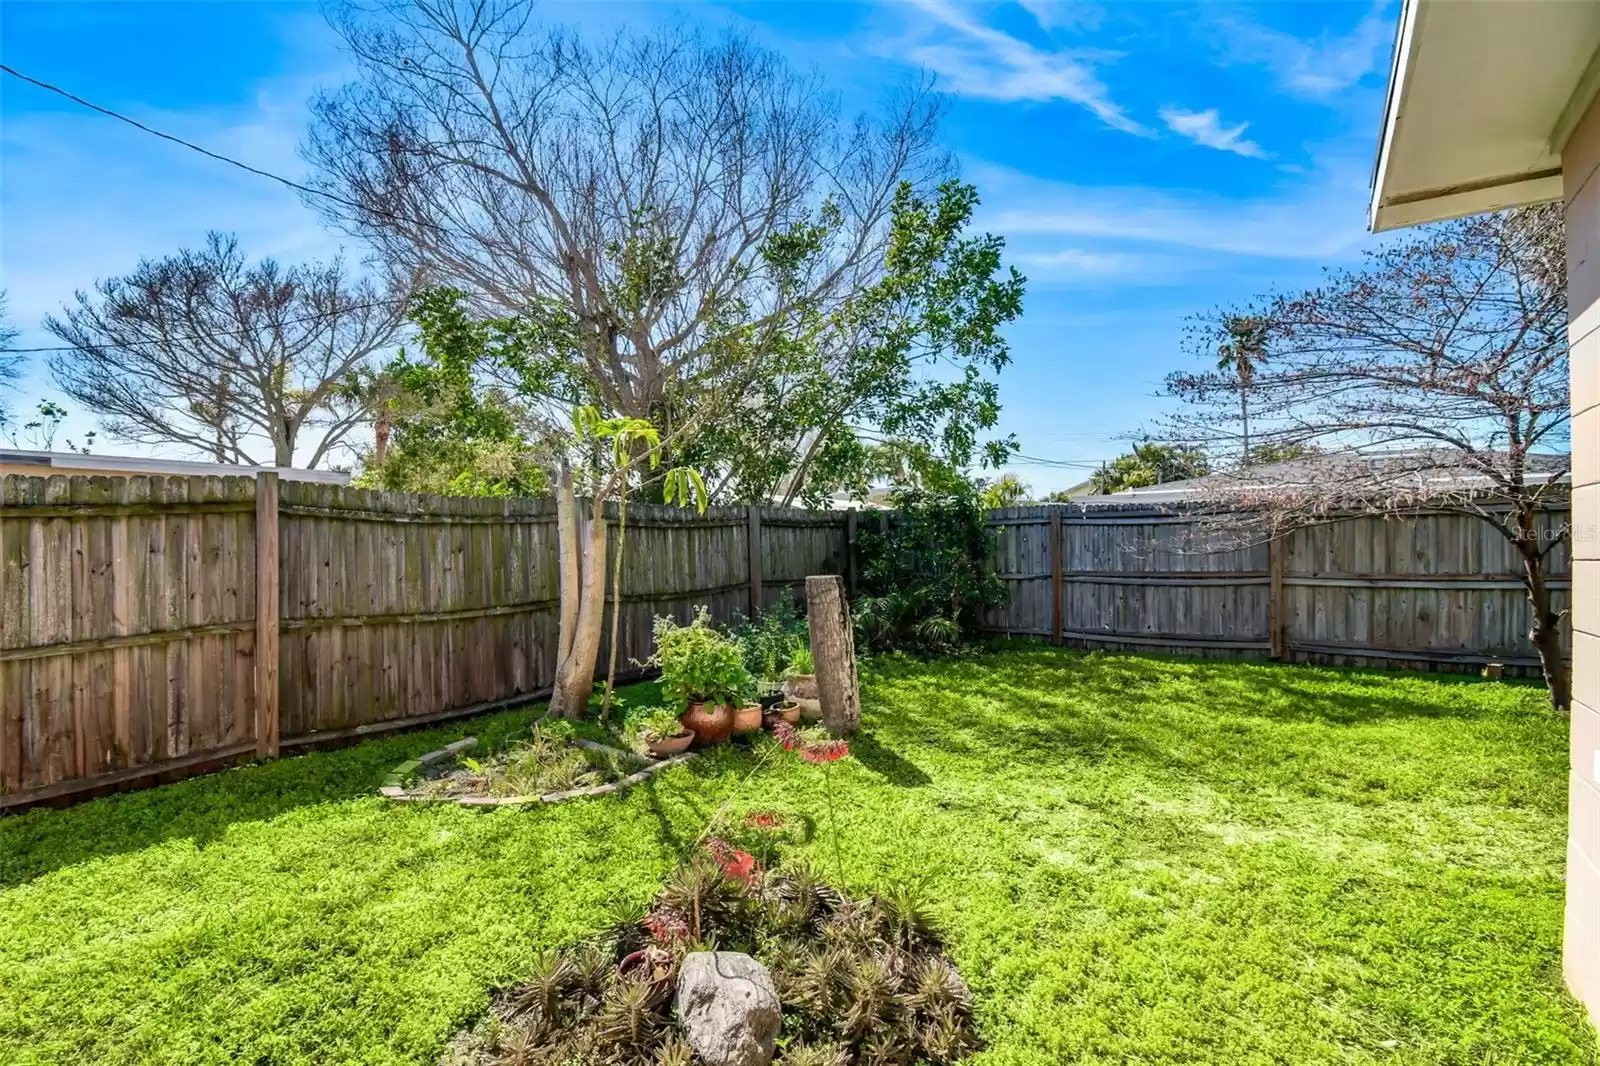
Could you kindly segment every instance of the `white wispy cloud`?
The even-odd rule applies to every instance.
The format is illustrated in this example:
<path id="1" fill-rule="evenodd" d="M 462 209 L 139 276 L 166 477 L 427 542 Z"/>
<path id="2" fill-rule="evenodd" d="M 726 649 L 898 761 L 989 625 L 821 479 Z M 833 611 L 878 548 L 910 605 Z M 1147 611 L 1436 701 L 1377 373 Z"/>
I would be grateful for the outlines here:
<path id="1" fill-rule="evenodd" d="M 904 55 L 940 75 L 944 90 L 960 95 L 1003 101 L 1067 101 L 1085 108 L 1110 127 L 1135 135 L 1150 136 L 1151 132 L 1111 99 L 1110 91 L 1095 72 L 1095 64 L 1118 59 L 1118 53 L 1092 50 L 1046 51 L 978 21 L 958 7 L 943 0 L 916 0 L 915 6 L 929 17 L 928 34 L 910 44 Z"/>
<path id="2" fill-rule="evenodd" d="M 1090 30 L 1098 28 L 1105 16 L 1104 9 L 1098 5 L 1077 0 L 1017 0 L 1018 4 L 1031 14 L 1040 27 L 1047 32 L 1059 30 L 1067 31 Z"/>
<path id="3" fill-rule="evenodd" d="M 1387 0 L 1379 0 L 1347 34 L 1322 34 L 1313 39 L 1303 39 L 1232 14 L 1219 19 L 1217 28 L 1223 36 L 1226 60 L 1230 63 L 1260 65 L 1271 71 L 1281 86 L 1297 94 L 1324 99 L 1345 90 L 1376 69 L 1386 56 L 1393 37 L 1393 23 Z"/>
<path id="4" fill-rule="evenodd" d="M 964 161 L 963 170 L 984 192 L 984 204 L 974 225 L 1007 237 L 1013 255 L 1044 254 L 1058 248 L 1094 248 L 1105 252 L 1147 256 L 1181 248 L 1198 269 L 1215 266 L 1219 257 L 1248 257 L 1263 260 L 1336 262 L 1353 258 L 1368 239 L 1365 228 L 1365 159 L 1353 157 L 1325 161 L 1315 174 L 1276 194 L 1248 199 L 1235 199 L 1212 193 L 1174 189 L 1077 185 L 1038 178 L 980 161 Z"/>
<path id="5" fill-rule="evenodd" d="M 1243 137 L 1249 123 L 1244 122 L 1224 128 L 1217 108 L 1200 111 L 1189 111 L 1173 107 L 1162 107 L 1158 113 L 1169 129 L 1203 146 L 1252 158 L 1267 159 L 1267 153 L 1256 142 Z"/>

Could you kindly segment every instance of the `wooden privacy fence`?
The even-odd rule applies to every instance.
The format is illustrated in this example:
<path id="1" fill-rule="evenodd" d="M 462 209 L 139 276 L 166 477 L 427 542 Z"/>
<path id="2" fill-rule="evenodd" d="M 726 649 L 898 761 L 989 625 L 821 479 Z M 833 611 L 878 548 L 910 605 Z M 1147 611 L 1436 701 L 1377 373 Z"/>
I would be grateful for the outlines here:
<path id="1" fill-rule="evenodd" d="M 553 676 L 557 586 L 555 513 L 551 500 L 417 497 L 262 477 L 0 478 L 0 809 L 151 777 L 179 776 L 246 755 L 431 722 L 544 695 Z M 1444 514 L 1344 520 L 1258 544 L 1155 507 L 1052 507 L 997 510 L 996 566 L 1012 591 L 1011 603 L 984 619 L 987 629 L 1080 645 L 1224 655 L 1262 653 L 1285 659 L 1353 664 L 1536 667 L 1515 556 L 1502 537 L 1480 519 Z M 719 618 L 772 605 L 814 573 L 854 574 L 855 513 L 716 507 L 701 515 L 671 507 L 631 506 L 624 555 L 619 661 L 624 669 L 651 654 L 651 619 L 664 612 L 683 619 L 702 602 Z M 1549 559 L 1556 609 L 1569 604 L 1569 552 L 1564 544 Z M 1553 536 L 1567 515 L 1551 511 L 1543 526 Z"/>
<path id="2" fill-rule="evenodd" d="M 1460 514 L 1426 513 L 1401 518 L 1357 517 L 1300 529 L 1267 543 L 1152 505 L 1077 507 L 1069 505 L 1008 508 L 992 513 L 991 524 L 998 529 L 995 564 L 1011 590 L 1010 605 L 990 613 L 983 624 L 996 632 L 1038 635 L 1079 646 L 1155 650 L 1209 655 L 1268 654 L 1276 658 L 1330 664 L 1469 668 L 1492 660 L 1520 670 L 1537 670 L 1538 661 L 1528 637 L 1530 618 L 1516 553 L 1502 535 L 1483 520 Z M 1564 611 L 1570 603 L 1570 549 L 1563 542 L 1547 557 L 1554 608 Z M 1569 520 L 1566 511 L 1548 511 L 1540 518 L 1543 535 L 1556 536 Z M 1564 645 L 1570 649 L 1570 628 L 1563 630 Z"/>
<path id="3" fill-rule="evenodd" d="M 270 756 L 287 747 L 417 725 L 538 697 L 547 692 L 554 670 L 557 580 L 554 504 L 545 500 L 448 498 L 369 491 L 261 478 L 0 478 L 0 809 L 152 777 L 182 776 L 246 754 Z M 702 602 L 719 618 L 775 603 L 812 574 L 847 572 L 854 515 L 773 508 L 711 508 L 704 516 L 675 508 L 634 505 L 627 512 L 619 660 L 623 668 L 651 653 L 651 619 L 662 612 L 684 618 Z"/>

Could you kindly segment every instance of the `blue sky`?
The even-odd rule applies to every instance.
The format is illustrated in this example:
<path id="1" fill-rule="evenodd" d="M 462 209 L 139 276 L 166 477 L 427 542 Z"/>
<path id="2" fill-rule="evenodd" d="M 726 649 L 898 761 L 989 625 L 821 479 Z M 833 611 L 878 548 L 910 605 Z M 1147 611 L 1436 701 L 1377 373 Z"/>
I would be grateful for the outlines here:
<path id="1" fill-rule="evenodd" d="M 1398 4 L 951 3 L 548 4 L 545 17 L 594 31 L 680 19 L 743 30 L 824 77 L 847 111 L 867 109 L 922 68 L 934 73 L 950 101 L 942 136 L 983 198 L 978 225 L 1007 237 L 1011 260 L 1031 279 L 1023 318 L 1009 330 L 1015 362 L 1001 378 L 1005 430 L 1017 433 L 1026 455 L 1089 464 L 1126 448 L 1121 436 L 1146 425 L 1165 408 L 1155 393 L 1164 374 L 1186 363 L 1181 347 L 1185 318 L 1258 293 L 1313 285 L 1324 267 L 1348 265 L 1376 240 L 1363 231 L 1367 188 Z M 231 230 L 250 254 L 291 259 L 336 255 L 342 245 L 290 191 L 145 135 L 9 78 L 0 78 L 0 277 L 25 346 L 57 344 L 38 321 L 98 278 L 125 272 L 139 259 L 200 242 L 208 229 Z M 349 67 L 314 3 L 0 3 L 0 58 L 13 67 L 251 164 L 295 178 L 306 172 L 298 153 L 312 91 L 346 81 Z M 1080 481 L 1082 469 L 1020 463 L 1013 469 L 1041 491 Z M 34 367 L 13 407 L 53 394 L 42 365 Z M 93 423 L 75 411 L 68 428 L 79 435 Z M 103 441 L 99 452 L 134 450 Z"/>

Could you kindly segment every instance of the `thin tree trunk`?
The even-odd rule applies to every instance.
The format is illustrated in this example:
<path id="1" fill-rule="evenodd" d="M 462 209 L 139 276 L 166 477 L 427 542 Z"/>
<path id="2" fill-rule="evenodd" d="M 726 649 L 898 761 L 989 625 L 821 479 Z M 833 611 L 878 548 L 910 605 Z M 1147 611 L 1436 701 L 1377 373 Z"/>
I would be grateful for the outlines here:
<path id="1" fill-rule="evenodd" d="M 1538 654 L 1553 709 L 1559 713 L 1569 713 L 1571 700 L 1570 670 L 1560 647 L 1560 628 L 1561 614 L 1552 610 L 1544 567 L 1544 557 L 1535 538 L 1533 511 L 1520 509 L 1516 513 L 1517 533 L 1514 541 L 1523 559 L 1524 580 L 1532 621 L 1529 636 Z"/>
<path id="2" fill-rule="evenodd" d="M 612 570 L 611 623 L 607 674 L 601 708 L 601 720 L 606 720 L 610 713 L 615 681 L 619 642 L 619 625 L 622 606 L 621 582 L 628 496 L 625 484 L 618 501 L 618 533 Z"/>
<path id="3" fill-rule="evenodd" d="M 1241 403 L 1242 437 L 1242 445 L 1241 466 L 1248 466 L 1250 462 L 1249 427 L 1246 387 L 1241 383 L 1240 399 Z"/>
<path id="4" fill-rule="evenodd" d="M 570 465 L 563 459 L 559 470 L 556 485 L 558 551 L 559 619 L 556 659 L 557 669 L 569 657 L 575 633 L 580 594 L 581 574 L 575 503 Z"/>
<path id="5" fill-rule="evenodd" d="M 603 499 L 597 498 L 594 503 L 594 512 L 582 548 L 578 599 L 570 646 L 567 654 L 558 667 L 551 699 L 551 715 L 568 718 L 579 718 L 585 713 L 593 687 L 604 618 L 605 563 L 607 531 L 603 510 Z"/>

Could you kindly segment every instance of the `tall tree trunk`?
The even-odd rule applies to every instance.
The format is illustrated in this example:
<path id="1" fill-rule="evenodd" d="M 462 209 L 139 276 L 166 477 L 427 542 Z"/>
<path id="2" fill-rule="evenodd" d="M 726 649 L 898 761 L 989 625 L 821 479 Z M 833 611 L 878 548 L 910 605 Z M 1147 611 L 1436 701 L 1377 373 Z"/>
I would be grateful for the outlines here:
<path id="1" fill-rule="evenodd" d="M 607 719 L 611 711 L 620 639 L 620 615 L 623 604 L 621 584 L 628 498 L 626 483 L 618 499 L 618 523 L 611 582 L 611 619 L 608 664 L 601 709 L 601 720 Z"/>
<path id="2" fill-rule="evenodd" d="M 596 499 L 588 528 L 581 533 L 560 519 L 563 506 L 569 516 L 576 516 L 569 471 L 564 471 L 558 490 L 558 520 L 562 550 L 560 607 L 561 627 L 558 642 L 559 655 L 550 706 L 552 716 L 577 719 L 585 713 L 593 688 L 604 617 L 605 564 L 607 532 L 602 499 Z"/>
<path id="3" fill-rule="evenodd" d="M 1241 383 L 1240 397 L 1242 430 L 1242 444 L 1241 467 L 1249 466 L 1250 462 L 1249 428 L 1248 405 L 1245 385 Z"/>
<path id="4" fill-rule="evenodd" d="M 567 461 L 562 460 L 555 483 L 555 496 L 557 505 L 559 616 L 556 662 L 558 667 L 569 656 L 576 628 L 580 592 L 581 572 L 576 510 L 571 469 Z"/>
<path id="5" fill-rule="evenodd" d="M 1562 654 L 1560 643 L 1560 628 L 1561 614 L 1552 609 L 1544 566 L 1545 555 L 1541 552 L 1536 536 L 1535 517 L 1533 510 L 1519 508 L 1515 515 L 1517 526 L 1514 541 L 1522 558 L 1524 572 L 1523 577 L 1532 620 L 1529 636 L 1537 651 L 1553 709 L 1559 713 L 1569 713 L 1571 700 L 1571 684 L 1569 667 Z"/>
<path id="6" fill-rule="evenodd" d="M 861 712 L 852 620 L 842 577 L 834 575 L 807 576 L 805 582 L 810 647 L 813 654 L 824 727 L 835 736 L 849 735 L 859 729 Z"/>

